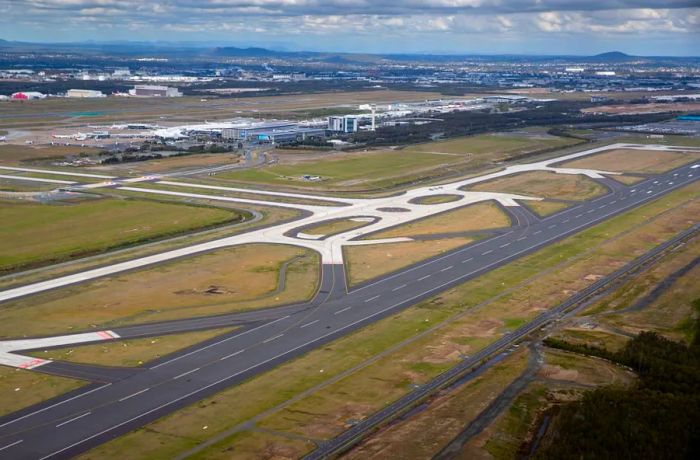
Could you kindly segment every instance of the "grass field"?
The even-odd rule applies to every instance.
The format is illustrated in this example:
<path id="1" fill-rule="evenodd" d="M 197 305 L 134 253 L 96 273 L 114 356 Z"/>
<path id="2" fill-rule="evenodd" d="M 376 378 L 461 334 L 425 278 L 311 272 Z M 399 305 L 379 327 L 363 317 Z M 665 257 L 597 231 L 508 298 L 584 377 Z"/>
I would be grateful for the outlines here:
<path id="1" fill-rule="evenodd" d="M 100 199 L 67 205 L 59 204 L 52 205 L 9 201 L 0 201 L 0 251 L 0 272 L 16 270 L 20 268 L 63 261 L 68 259 L 99 252 L 156 238 L 233 221 L 240 220 L 240 214 L 219 209 L 137 200 Z"/>
<path id="2" fill-rule="evenodd" d="M 342 457 L 346 460 L 360 459 L 431 458 L 439 449 L 450 441 L 516 378 L 524 371 L 527 363 L 527 352 L 523 350 L 508 357 L 498 365 L 488 370 L 482 375 L 460 387 L 451 393 L 442 395 L 431 401 L 429 407 L 413 416 L 409 420 L 393 424 L 360 444 Z"/>
<path id="3" fill-rule="evenodd" d="M 398 237 L 409 237 L 449 233 L 454 233 L 478 230 L 485 230 L 510 226 L 511 222 L 508 216 L 494 203 L 485 202 L 470 205 L 430 217 L 379 232 L 365 237 L 364 239 L 372 239 Z"/>
<path id="4" fill-rule="evenodd" d="M 61 348 L 53 348 L 49 350 L 31 352 L 29 355 L 45 359 L 110 366 L 123 366 L 127 367 L 140 366 L 153 360 L 220 335 L 231 331 L 236 328 L 225 328 L 200 331 L 137 339 L 113 341 L 107 341 L 102 343 Z"/>
<path id="5" fill-rule="evenodd" d="M 303 233 L 308 234 L 329 236 L 345 232 L 368 225 L 368 222 L 350 219 L 344 219 L 340 220 L 337 220 L 322 222 L 317 225 L 303 229 Z"/>
<path id="6" fill-rule="evenodd" d="M 345 154 L 312 161 L 303 161 L 293 164 L 272 166 L 217 174 L 216 178 L 240 182 L 315 188 L 342 188 L 359 189 L 389 186 L 409 177 L 419 178 L 434 170 L 448 167 L 467 160 L 466 156 L 449 156 L 415 152 L 383 150 L 364 153 Z M 303 180 L 302 175 L 320 176 L 323 180 L 315 182 Z"/>
<path id="7" fill-rule="evenodd" d="M 0 337 L 10 337 L 18 334 L 35 335 L 66 333 L 70 331 L 162 320 L 236 311 L 307 299 L 315 292 L 318 276 L 318 256 L 312 251 L 297 247 L 267 244 L 237 246 L 177 260 L 60 289 L 5 303 L 0 308 Z M 280 269 L 285 262 L 289 262 L 285 290 L 277 292 Z"/>
<path id="8" fill-rule="evenodd" d="M 86 382 L 72 379 L 48 375 L 26 370 L 0 366 L 0 387 L 5 394 L 0 400 L 0 417 L 8 414 L 83 386 Z"/>
<path id="9" fill-rule="evenodd" d="M 540 216 L 543 217 L 550 215 L 569 207 L 568 203 L 553 201 L 542 200 L 540 201 L 529 200 L 525 202 L 526 206 Z"/>
<path id="10" fill-rule="evenodd" d="M 460 200 L 462 197 L 461 195 L 442 194 L 438 195 L 433 195 L 421 197 L 416 198 L 412 200 L 413 203 L 425 205 L 429 205 L 447 203 Z"/>
<path id="11" fill-rule="evenodd" d="M 476 191 L 503 192 L 537 197 L 581 201 L 587 200 L 607 193 L 605 187 L 582 175 L 571 175 L 540 171 L 533 171 L 507 176 L 470 186 L 467 190 Z"/>
<path id="12" fill-rule="evenodd" d="M 409 146 L 398 150 L 385 150 L 339 154 L 249 170 L 217 174 L 217 179 L 229 180 L 238 182 L 322 189 L 364 190 L 380 188 L 387 188 L 428 178 L 437 177 L 456 170 L 462 171 L 505 160 L 515 155 L 544 149 L 569 146 L 578 142 L 574 139 L 546 136 L 542 137 L 524 136 L 480 135 L 449 140 Z M 312 182 L 303 180 L 302 175 L 314 175 L 322 177 L 322 181 Z"/>
<path id="13" fill-rule="evenodd" d="M 457 237 L 425 241 L 415 241 L 396 243 L 350 246 L 344 248 L 344 256 L 346 263 L 349 284 L 352 285 L 375 278 L 428 258 L 465 245 L 473 241 L 473 239 L 464 237 Z"/>
<path id="14" fill-rule="evenodd" d="M 94 154 L 98 153 L 98 149 L 86 147 L 62 146 L 44 146 L 40 147 L 20 145 L 6 144 L 0 146 L 0 165 L 4 165 L 17 164 L 24 161 L 39 160 L 48 158 L 61 157 L 68 155 L 77 155 L 84 152 Z"/>
<path id="15" fill-rule="evenodd" d="M 231 153 L 219 153 L 217 154 L 196 154 L 158 159 L 146 161 L 101 166 L 99 169 L 112 174 L 123 174 L 127 172 L 130 174 L 155 174 L 184 169 L 192 169 L 232 164 L 240 162 L 238 156 Z"/>
<path id="16" fill-rule="evenodd" d="M 700 153 L 663 151 L 657 150 L 616 149 L 560 164 L 563 167 L 588 169 L 595 169 L 615 172 L 638 173 L 662 173 L 699 159 Z"/>
<path id="17" fill-rule="evenodd" d="M 371 325 L 242 384 L 228 389 L 92 450 L 80 458 L 116 459 L 127 447 L 139 454 L 139 458 L 172 458 L 208 439 L 281 404 L 307 390 L 305 397 L 315 396 L 310 401 L 324 401 L 324 405 L 315 408 L 299 401 L 302 407 L 312 407 L 308 420 L 318 428 L 320 422 L 332 421 L 335 431 L 348 422 L 346 406 L 335 406 L 326 403 L 334 398 L 347 403 L 350 399 L 332 391 L 322 395 L 313 396 L 341 379 L 350 379 L 360 370 L 356 381 L 332 388 L 349 388 L 356 394 L 365 394 L 373 406 L 367 406 L 367 399 L 353 406 L 356 414 L 386 404 L 398 388 L 409 391 L 413 382 L 419 383 L 460 359 L 460 353 L 471 354 L 508 330 L 507 324 L 515 324 L 560 301 L 587 284 L 586 273 L 609 271 L 689 225 L 686 216 L 695 210 L 686 208 L 699 189 L 686 187 L 655 202 L 625 214 L 439 295 L 434 298 Z M 683 207 L 651 221 L 650 217 L 679 206 Z M 295 433 L 311 428 L 306 425 L 295 425 Z M 280 437 L 270 433 L 269 443 L 276 443 Z M 258 439 L 254 445 L 265 447 L 267 441 Z M 233 442 L 232 433 L 226 436 L 230 447 Z M 384 380 L 376 377 L 385 375 L 391 378 Z"/>
<path id="18" fill-rule="evenodd" d="M 551 136 L 545 134 L 528 136 L 505 133 L 503 134 L 484 134 L 416 145 L 405 148 L 406 151 L 424 152 L 448 154 L 468 154 L 474 156 L 476 160 L 502 161 L 512 156 L 543 149 L 569 146 L 581 142 L 575 139 Z"/>

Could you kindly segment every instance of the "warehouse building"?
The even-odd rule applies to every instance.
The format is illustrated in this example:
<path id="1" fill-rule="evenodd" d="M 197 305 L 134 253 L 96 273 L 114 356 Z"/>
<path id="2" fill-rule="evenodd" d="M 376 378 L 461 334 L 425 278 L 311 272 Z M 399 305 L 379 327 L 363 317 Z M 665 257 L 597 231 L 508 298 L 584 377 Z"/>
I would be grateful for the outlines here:
<path id="1" fill-rule="evenodd" d="M 249 140 L 253 139 L 260 134 L 268 134 L 273 133 L 276 131 L 287 131 L 295 129 L 298 129 L 298 124 L 293 122 L 285 121 L 273 121 L 271 122 L 264 122 L 244 124 L 237 126 L 222 129 L 221 135 L 224 140 Z"/>
<path id="2" fill-rule="evenodd" d="M 143 97 L 179 97 L 183 94 L 176 88 L 166 86 L 154 85 L 135 85 L 133 89 L 129 90 L 129 94 L 132 96 Z"/>
<path id="3" fill-rule="evenodd" d="M 106 97 L 105 94 L 100 91 L 96 90 L 80 89 L 71 89 L 66 92 L 66 97 L 73 98 L 101 98 Z"/>

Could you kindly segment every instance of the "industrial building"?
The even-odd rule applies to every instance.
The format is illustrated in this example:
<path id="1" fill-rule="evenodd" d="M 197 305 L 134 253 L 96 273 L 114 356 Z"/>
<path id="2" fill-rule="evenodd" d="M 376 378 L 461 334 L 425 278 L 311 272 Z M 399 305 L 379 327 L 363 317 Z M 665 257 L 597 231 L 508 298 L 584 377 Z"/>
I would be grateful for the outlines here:
<path id="1" fill-rule="evenodd" d="M 249 123 L 222 129 L 221 133 L 223 140 L 250 140 L 261 134 L 267 134 L 269 135 L 277 131 L 286 131 L 299 129 L 297 123 L 286 121 L 272 121 L 270 122 L 265 122 Z"/>
<path id="2" fill-rule="evenodd" d="M 261 132 L 255 135 L 252 139 L 261 142 L 282 143 L 286 143 L 299 141 L 303 141 L 310 138 L 325 138 L 327 130 L 319 128 L 292 128 L 294 129 L 280 130 L 274 130 L 266 132 Z"/>
<path id="3" fill-rule="evenodd" d="M 350 133 L 358 131 L 358 117 L 351 115 L 347 115 L 343 116 L 332 116 L 328 117 L 328 130 L 333 132 L 337 132 Z"/>
<path id="4" fill-rule="evenodd" d="M 129 90 L 129 94 L 132 96 L 143 97 L 179 97 L 183 94 L 176 88 L 166 86 L 154 85 L 135 85 L 133 89 Z"/>
<path id="5" fill-rule="evenodd" d="M 16 92 L 11 95 L 11 99 L 16 100 L 25 100 L 42 99 L 47 98 L 45 94 L 38 92 L 32 92 L 28 91 L 26 92 Z"/>
<path id="6" fill-rule="evenodd" d="M 71 89 L 66 92 L 66 97 L 73 98 L 101 98 L 106 97 L 105 94 L 100 91 L 96 90 L 80 89 Z"/>

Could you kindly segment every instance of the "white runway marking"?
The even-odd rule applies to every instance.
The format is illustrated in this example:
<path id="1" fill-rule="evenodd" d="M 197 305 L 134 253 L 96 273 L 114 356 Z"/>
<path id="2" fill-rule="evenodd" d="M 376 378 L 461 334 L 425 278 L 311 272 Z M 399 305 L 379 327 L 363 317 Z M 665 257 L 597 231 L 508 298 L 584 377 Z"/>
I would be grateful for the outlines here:
<path id="1" fill-rule="evenodd" d="M 91 414 L 91 413 L 89 410 L 88 412 L 81 415 L 68 420 L 56 425 L 56 428 L 63 426 L 77 420 L 82 418 Z"/>
<path id="2" fill-rule="evenodd" d="M 195 372 L 201 369 L 202 368 L 196 368 L 189 371 L 183 373 L 173 378 L 173 380 L 176 380 L 180 378 Z"/>
<path id="3" fill-rule="evenodd" d="M 15 442 L 10 444 L 3 447 L 0 447 L 0 451 L 10 448 L 23 442 L 23 440 L 19 440 Z"/>
<path id="4" fill-rule="evenodd" d="M 273 341 L 284 336 L 284 334 L 279 334 L 279 335 L 272 337 L 269 338 L 262 341 L 264 342 L 261 343 L 268 343 Z"/>
<path id="5" fill-rule="evenodd" d="M 342 313 L 351 309 L 353 307 L 346 307 L 342 309 L 335 312 L 334 315 L 337 315 Z"/>
<path id="6" fill-rule="evenodd" d="M 150 390 L 150 388 L 147 388 L 142 390 L 125 397 L 122 398 L 118 400 L 118 402 L 122 402 L 127 400 L 133 397 L 137 396 L 146 392 Z"/>
<path id="7" fill-rule="evenodd" d="M 312 321 L 301 326 L 300 327 L 300 328 L 304 328 L 310 326 L 319 322 L 320 320 L 317 319 L 317 320 Z"/>
<path id="8" fill-rule="evenodd" d="M 219 359 L 222 361 L 232 357 L 240 354 L 244 352 L 245 350 L 246 349 L 241 349 L 243 350 L 240 350 L 225 356 Z"/>

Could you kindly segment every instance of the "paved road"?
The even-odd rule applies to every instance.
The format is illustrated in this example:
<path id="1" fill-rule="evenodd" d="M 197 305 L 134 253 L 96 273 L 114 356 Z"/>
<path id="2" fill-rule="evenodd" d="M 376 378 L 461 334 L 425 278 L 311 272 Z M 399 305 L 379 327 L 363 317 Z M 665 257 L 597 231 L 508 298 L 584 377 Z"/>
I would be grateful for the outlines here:
<path id="1" fill-rule="evenodd" d="M 136 428 L 157 418 L 267 370 L 378 320 L 561 239 L 696 180 L 700 170 L 686 166 L 629 187 L 615 184 L 611 193 L 540 220 L 523 209 L 516 209 L 514 215 L 517 225 L 506 233 L 484 240 L 366 284 L 345 293 L 341 266 L 331 268 L 332 276 L 324 276 L 321 296 L 312 304 L 288 307 L 275 320 L 264 320 L 225 337 L 168 358 L 140 372 L 82 392 L 0 419 L 0 459 L 67 458 Z"/>

